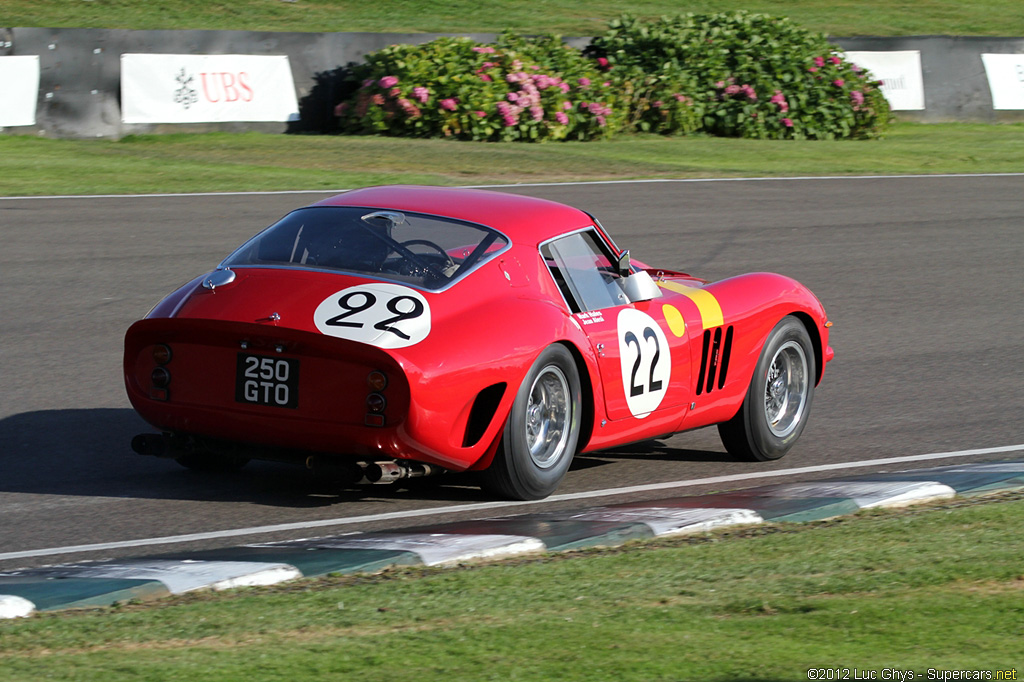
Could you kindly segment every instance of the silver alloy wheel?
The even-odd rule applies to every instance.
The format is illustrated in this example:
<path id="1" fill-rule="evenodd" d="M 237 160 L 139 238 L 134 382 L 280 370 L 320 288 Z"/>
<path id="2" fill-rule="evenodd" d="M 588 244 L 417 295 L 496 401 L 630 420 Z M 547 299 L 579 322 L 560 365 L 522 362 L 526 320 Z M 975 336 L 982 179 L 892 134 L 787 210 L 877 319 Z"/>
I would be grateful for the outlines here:
<path id="1" fill-rule="evenodd" d="M 526 413 L 525 433 L 531 459 L 539 468 L 546 469 L 557 463 L 565 452 L 569 436 L 569 427 L 572 418 L 570 404 L 570 397 L 568 380 L 560 368 L 554 365 L 548 365 L 538 374 L 531 387 Z"/>
<path id="2" fill-rule="evenodd" d="M 800 424 L 806 406 L 810 383 L 807 358 L 801 345 L 794 341 L 789 341 L 780 347 L 773 357 L 766 377 L 764 389 L 764 405 L 766 421 L 772 434 L 780 438 L 787 436 Z"/>

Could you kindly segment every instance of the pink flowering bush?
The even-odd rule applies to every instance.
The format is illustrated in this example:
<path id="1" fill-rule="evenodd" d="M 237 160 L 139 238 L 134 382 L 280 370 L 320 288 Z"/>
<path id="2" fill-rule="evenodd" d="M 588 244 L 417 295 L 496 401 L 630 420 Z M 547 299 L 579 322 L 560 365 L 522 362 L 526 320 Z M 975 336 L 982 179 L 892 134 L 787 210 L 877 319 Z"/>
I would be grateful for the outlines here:
<path id="1" fill-rule="evenodd" d="M 889 106 L 871 75 L 846 60 L 824 36 L 804 30 L 786 19 L 738 11 L 707 15 L 688 14 L 644 23 L 627 15 L 610 23 L 608 33 L 593 40 L 586 53 L 605 64 L 609 72 L 640 72 L 673 84 L 680 94 L 692 98 L 692 109 L 700 118 L 695 128 L 710 134 L 735 137 L 817 139 L 866 138 L 879 136 L 891 120 Z M 654 101 L 670 101 L 660 92 Z"/>
<path id="2" fill-rule="evenodd" d="M 737 11 L 717 14 L 688 14 L 644 23 L 628 16 L 610 22 L 608 31 L 581 51 L 565 45 L 557 36 L 526 38 L 506 32 L 493 44 L 481 44 L 466 38 L 442 38 L 420 45 L 395 45 L 367 56 L 366 63 L 348 68 L 334 111 L 341 132 L 498 141 L 592 140 L 632 131 L 666 134 L 704 133 L 721 136 L 779 139 L 833 139 L 878 137 L 891 120 L 890 109 L 876 82 L 866 71 L 851 63 L 822 35 L 809 32 L 782 18 Z"/>
<path id="3" fill-rule="evenodd" d="M 611 82 L 603 78 L 598 64 L 553 36 L 529 39 L 504 33 L 494 45 L 483 45 L 466 38 L 441 38 L 422 45 L 395 45 L 367 56 L 366 64 L 353 70 L 359 83 L 352 94 L 334 109 L 342 132 L 499 141 L 534 141 L 566 139 L 586 140 L 611 136 L 621 128 L 625 120 L 617 104 L 617 93 Z"/>

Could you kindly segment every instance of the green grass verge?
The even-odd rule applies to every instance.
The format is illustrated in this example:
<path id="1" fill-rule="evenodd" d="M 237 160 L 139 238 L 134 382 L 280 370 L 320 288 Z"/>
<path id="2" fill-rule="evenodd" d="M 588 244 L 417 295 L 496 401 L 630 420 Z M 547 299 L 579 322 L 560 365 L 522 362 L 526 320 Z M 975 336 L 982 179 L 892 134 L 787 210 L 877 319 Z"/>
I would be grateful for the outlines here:
<path id="1" fill-rule="evenodd" d="M 885 174 L 987 173 L 1024 171 L 1024 124 L 925 124 L 898 123 L 882 141 L 757 141 L 696 136 L 667 138 L 652 136 L 625 137 L 604 142 L 528 144 L 516 143 L 481 143 L 373 137 L 276 135 L 253 133 L 184 134 L 132 136 L 119 140 L 58 140 L 21 136 L 0 136 L 0 195 L 102 194 L 225 191 L 249 191 L 351 188 L 376 184 L 407 183 L 454 185 L 620 179 Z"/>
<path id="2" fill-rule="evenodd" d="M 474 680 L 806 680 L 808 667 L 855 668 L 881 676 L 882 669 L 914 670 L 926 676 L 928 670 L 1023 670 L 1019 628 L 1024 607 L 1024 569 L 1019 556 L 1024 537 L 1024 493 L 962 500 L 926 508 L 873 512 L 819 523 L 738 529 L 692 538 L 638 544 L 625 549 L 592 551 L 446 569 L 410 569 L 363 577 L 338 577 L 221 594 L 198 594 L 157 603 L 0 622 L 0 666 L 7 682 L 44 679 L 237 680 Z"/>
<path id="3" fill-rule="evenodd" d="M 640 17 L 654 17 L 685 12 L 715 12 L 742 9 L 789 17 L 806 28 L 838 36 L 875 35 L 961 35 L 1024 36 L 1024 17 L 1018 0 L 782 0 L 693 0 L 684 4 L 671 0 L 640 0 L 626 4 L 618 0 L 590 0 L 584 7 L 574 0 L 482 2 L 478 0 L 382 0 L 372 3 L 349 0 L 92 0 L 0 0 L 0 24 L 9 27 L 27 26 L 150 29 L 203 29 L 330 32 L 339 31 L 404 32 L 499 32 L 507 28 L 526 33 L 549 32 L 579 36 L 594 35 L 605 30 L 608 20 L 627 10 Z"/>

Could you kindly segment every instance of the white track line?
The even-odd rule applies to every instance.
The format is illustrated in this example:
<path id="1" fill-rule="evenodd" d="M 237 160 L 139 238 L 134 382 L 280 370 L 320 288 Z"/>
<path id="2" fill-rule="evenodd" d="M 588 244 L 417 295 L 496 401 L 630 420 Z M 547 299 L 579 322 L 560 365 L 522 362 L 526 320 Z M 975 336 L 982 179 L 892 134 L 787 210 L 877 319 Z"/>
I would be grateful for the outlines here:
<path id="1" fill-rule="evenodd" d="M 475 189 L 489 189 L 572 186 L 636 184 L 750 182 L 789 181 L 911 179 L 1009 177 L 1024 177 L 1024 173 L 1011 173 L 916 174 L 896 175 L 803 176 L 716 178 L 667 178 L 523 183 L 479 185 L 463 185 L 457 187 Z M 230 196 L 325 194 L 331 195 L 351 191 L 356 188 L 343 189 L 218 192 L 125 194 L 20 196 L 0 196 L 0 201 L 25 200 L 98 199 L 119 199 Z"/>
<path id="2" fill-rule="evenodd" d="M 426 516 L 435 517 L 451 514 L 528 506 L 547 503 L 580 500 L 708 485 L 777 477 L 951 458 L 958 458 L 1024 451 L 1024 444 L 1007 446 L 819 465 L 780 470 L 745 473 L 555 495 L 536 501 L 497 501 L 393 512 L 360 516 L 318 520 L 161 537 L 0 553 L 0 560 L 17 559 L 180 543 L 248 536 L 276 532 L 302 530 L 401 519 L 412 519 Z"/>

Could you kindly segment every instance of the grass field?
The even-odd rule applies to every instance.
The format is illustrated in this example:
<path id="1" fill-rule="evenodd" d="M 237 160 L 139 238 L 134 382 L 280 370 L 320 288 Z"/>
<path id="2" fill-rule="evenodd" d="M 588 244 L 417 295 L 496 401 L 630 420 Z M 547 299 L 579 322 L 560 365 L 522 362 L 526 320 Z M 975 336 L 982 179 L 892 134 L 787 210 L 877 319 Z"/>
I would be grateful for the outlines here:
<path id="1" fill-rule="evenodd" d="M 913 670 L 928 680 L 928 671 L 974 670 L 1024 672 L 1020 630 L 1024 604 L 1024 566 L 1019 559 L 1024 537 L 1024 493 L 987 499 L 960 500 L 935 507 L 873 512 L 813 524 L 752 527 L 690 538 L 449 569 L 410 569 L 363 577 L 336 577 L 223 594 L 196 594 L 157 603 L 0 622 L 0 666 L 5 682 L 41 680 L 274 680 L 476 681 L 481 680 L 637 681 L 674 680 L 806 680 L 808 668 L 845 668 L 884 679 L 882 669 Z"/>
<path id="2" fill-rule="evenodd" d="M 789 17 L 807 28 L 837 36 L 878 35 L 959 35 L 1024 36 L 1024 17 L 1019 0 L 769 0 L 693 0 L 684 4 L 673 0 L 638 0 L 627 4 L 618 0 L 591 0 L 583 6 L 572 0 L 481 2 L 477 0 L 381 0 L 370 4 L 347 0 L 0 0 L 0 27 L 73 27 L 151 29 L 210 29 L 331 32 L 338 31 L 407 32 L 499 32 L 507 28 L 526 33 L 549 32 L 580 36 L 602 33 L 608 21 L 626 11 L 645 18 L 684 12 L 714 12 L 742 9 Z"/>
<path id="3" fill-rule="evenodd" d="M 453 185 L 648 178 L 1024 172 L 1024 124 L 991 125 L 973 124 L 932 125 L 900 123 L 881 141 L 756 141 L 705 137 L 665 138 L 653 136 L 625 137 L 603 142 L 530 144 L 514 143 L 480 143 L 371 137 L 272 135 L 259 133 L 133 136 L 119 140 L 55 140 L 23 136 L 0 136 L 0 195 L 100 194 L 350 188 L 375 184 L 410 183 Z"/>

